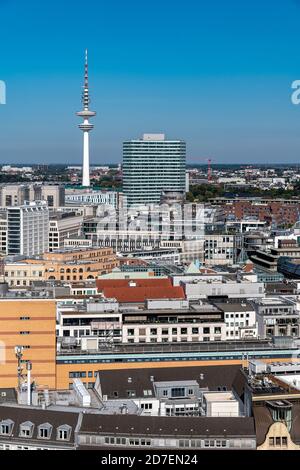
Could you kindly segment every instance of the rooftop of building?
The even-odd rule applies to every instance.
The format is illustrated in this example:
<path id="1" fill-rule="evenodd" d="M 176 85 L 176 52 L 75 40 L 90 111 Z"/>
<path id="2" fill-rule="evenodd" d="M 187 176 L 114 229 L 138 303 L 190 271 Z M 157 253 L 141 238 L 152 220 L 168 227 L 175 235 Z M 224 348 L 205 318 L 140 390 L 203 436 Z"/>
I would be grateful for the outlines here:
<path id="1" fill-rule="evenodd" d="M 282 281 L 278 281 L 280 282 L 272 282 L 266 283 L 265 289 L 267 294 L 274 293 L 280 294 L 282 293 L 287 294 L 291 294 L 295 293 L 295 289 L 297 288 L 296 283 L 292 282 L 286 283 L 288 282 Z"/>
<path id="2" fill-rule="evenodd" d="M 7 403 L 16 403 L 17 401 L 17 394 L 15 389 L 13 388 L 1 388 L 0 391 L 0 404 Z"/>
<path id="3" fill-rule="evenodd" d="M 193 343 L 189 342 L 169 343 L 138 343 L 134 344 L 130 343 L 116 344 L 112 345 L 108 344 L 101 345 L 97 351 L 82 351 L 79 346 L 70 348 L 67 344 L 57 355 L 57 361 L 65 360 L 65 356 L 84 358 L 84 356 L 101 357 L 104 353 L 109 355 L 120 354 L 149 354 L 157 353 L 172 354 L 190 352 L 203 352 L 208 353 L 236 351 L 241 352 L 246 359 L 248 351 L 271 351 L 277 348 L 282 348 L 282 346 L 277 346 L 267 340 L 248 339 L 237 341 L 223 341 L 201 342 Z M 297 350 L 297 345 L 284 345 L 284 349 L 288 349 L 292 352 Z"/>
<path id="4" fill-rule="evenodd" d="M 253 307 L 250 303 L 245 301 L 246 302 L 241 301 L 239 302 L 233 301 L 231 302 L 226 302 L 228 303 L 221 302 L 216 304 L 218 308 L 224 312 L 244 312 L 253 311 Z"/>
<path id="5" fill-rule="evenodd" d="M 257 305 L 263 307 L 280 307 L 293 306 L 293 304 L 292 300 L 286 297 L 278 296 L 274 297 L 268 297 L 262 298 L 252 299 L 252 302 Z"/>
<path id="6" fill-rule="evenodd" d="M 241 436 L 254 437 L 255 433 L 254 422 L 253 418 L 228 417 L 224 418 L 206 417 L 173 417 L 151 416 L 121 415 L 92 415 L 88 414 L 83 416 L 80 433 L 95 433 L 109 435 L 119 434 L 137 436 L 157 436 L 157 435 L 174 437 L 181 436 L 189 436 L 189 438 L 196 436 L 206 437 L 215 436 L 219 436 L 223 438 L 227 436 Z"/>
<path id="7" fill-rule="evenodd" d="M 78 421 L 78 413 L 44 410 L 40 408 L 15 406 L 0 405 L 0 422 L 10 420 L 12 425 L 12 435 L 1 435 L 2 442 L 9 441 L 13 438 L 14 441 L 20 441 L 24 443 L 25 438 L 19 436 L 20 431 L 20 427 L 22 424 L 33 425 L 32 430 L 32 435 L 30 438 L 30 444 L 34 443 L 37 445 L 41 445 L 41 441 L 45 442 L 46 441 L 48 445 L 70 445 L 74 444 L 75 437 L 75 431 Z M 70 430 L 70 436 L 68 441 L 59 441 L 57 431 L 60 426 L 68 426 Z M 38 434 L 38 427 L 42 425 L 45 426 L 52 431 L 49 431 L 50 437 L 46 439 L 40 438 Z"/>
<path id="8" fill-rule="evenodd" d="M 84 217 L 82 215 L 77 213 L 74 211 L 70 212 L 51 212 L 51 213 L 49 217 L 50 222 L 54 220 L 60 220 L 72 218 L 77 217 L 75 218 L 80 218 Z"/>
<path id="9" fill-rule="evenodd" d="M 181 286 L 175 287 L 172 284 L 170 278 L 149 278 L 145 279 L 97 279 L 96 282 L 98 291 L 103 293 L 106 298 L 114 298 L 121 302 L 143 302 L 149 299 L 185 299 L 183 288 Z"/>
<path id="10" fill-rule="evenodd" d="M 215 392 L 209 391 L 204 393 L 205 398 L 206 402 L 221 402 L 219 403 L 226 402 L 236 400 L 236 399 L 233 393 L 231 392 Z"/>
<path id="11" fill-rule="evenodd" d="M 198 384 L 200 388 L 205 388 L 216 391 L 231 391 L 236 377 L 240 369 L 240 365 L 226 366 L 206 366 L 176 367 L 166 368 L 168 367 L 122 370 L 102 370 L 98 372 L 100 378 L 102 394 L 112 399 L 116 397 L 116 393 L 118 398 L 128 398 L 128 391 L 134 390 L 136 397 L 142 397 L 149 396 L 147 391 L 151 390 L 151 396 L 155 396 L 154 386 L 159 382 L 165 383 L 175 383 L 179 384 L 184 382 L 189 383 Z"/>
<path id="12" fill-rule="evenodd" d="M 232 283 L 247 284 L 253 284 L 252 280 L 245 277 L 237 278 L 237 268 L 231 267 L 220 267 L 214 266 L 214 273 L 195 275 L 195 279 L 182 279 L 182 284 L 228 284 Z M 214 277 L 212 278 L 215 274 L 221 276 L 219 279 Z"/>
<path id="13" fill-rule="evenodd" d="M 112 247 L 103 247 L 105 248 L 99 247 L 95 247 L 97 248 L 91 247 L 86 248 L 76 247 L 69 247 L 71 248 L 66 248 L 55 250 L 52 252 L 45 252 L 44 255 L 53 258 L 57 255 L 68 255 L 73 254 L 78 255 L 76 254 L 91 253 L 96 251 L 100 252 L 107 251 L 112 251 Z"/>

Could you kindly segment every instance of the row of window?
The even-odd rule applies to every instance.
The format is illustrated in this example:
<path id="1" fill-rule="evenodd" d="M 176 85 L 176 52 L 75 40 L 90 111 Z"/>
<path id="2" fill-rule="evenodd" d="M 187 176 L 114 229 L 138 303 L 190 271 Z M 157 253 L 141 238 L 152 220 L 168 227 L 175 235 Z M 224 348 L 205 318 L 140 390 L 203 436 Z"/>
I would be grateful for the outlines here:
<path id="1" fill-rule="evenodd" d="M 144 410 L 152 410 L 153 406 L 153 404 L 151 403 L 141 403 L 141 409 Z"/>
<path id="2" fill-rule="evenodd" d="M 78 276 L 74 275 L 73 276 L 73 279 L 71 279 L 72 276 L 66 275 L 68 276 L 60 276 L 60 280 L 63 281 L 65 280 L 69 281 L 71 280 L 76 281 Z M 88 277 L 87 275 L 87 279 L 90 280 L 94 279 L 94 277 L 93 275 L 89 275 Z M 49 276 L 49 280 L 56 280 L 56 277 L 54 276 Z M 79 275 L 78 278 L 78 280 L 83 280 L 83 276 L 81 275 Z"/>
<path id="3" fill-rule="evenodd" d="M 72 371 L 70 372 L 69 373 L 69 378 L 85 378 L 87 377 L 92 378 L 94 374 L 94 377 L 96 377 L 97 373 L 96 371 L 93 375 L 93 371 L 88 371 L 88 373 L 87 373 L 84 371 Z"/>
<path id="4" fill-rule="evenodd" d="M 37 439 L 50 439 L 53 433 L 53 427 L 50 423 L 45 423 L 37 426 Z M 70 425 L 65 424 L 60 426 L 56 428 L 56 439 L 59 440 L 69 441 L 70 439 L 72 429 Z M 35 424 L 29 421 L 20 424 L 19 433 L 19 437 L 26 438 L 32 438 L 35 426 Z M 14 422 L 9 419 L 0 422 L 0 436 L 11 436 L 14 426 Z"/>
<path id="5" fill-rule="evenodd" d="M 172 398 L 181 397 L 185 397 L 186 395 L 186 391 L 185 387 L 173 387 L 175 388 L 171 388 L 170 395 Z M 164 389 L 163 391 L 163 395 L 164 397 L 168 397 L 169 395 L 169 389 Z M 187 395 L 192 396 L 190 395 L 194 395 L 194 390 L 192 389 L 188 389 Z"/>
<path id="6" fill-rule="evenodd" d="M 179 447 L 182 448 L 195 448 L 199 447 L 212 448 L 224 448 L 228 447 L 228 441 L 224 440 L 204 440 L 204 442 L 202 446 L 201 440 L 195 440 L 181 439 L 183 440 L 179 440 Z"/>
<path id="7" fill-rule="evenodd" d="M 28 276 L 28 272 L 26 271 L 18 271 L 16 272 L 12 271 L 8 272 L 10 271 L 6 272 L 5 273 L 5 277 L 15 277 L 15 275 L 18 277 L 26 277 Z M 41 277 L 43 276 L 43 272 L 41 271 L 32 271 L 32 276 L 35 277 Z"/>
<path id="8" fill-rule="evenodd" d="M 188 328 L 182 327 L 184 328 L 162 328 L 161 331 L 161 335 L 167 335 L 171 334 L 176 335 L 176 334 L 187 335 L 188 333 Z M 221 327 L 206 327 L 202 328 L 203 332 L 203 334 L 221 334 Z M 200 328 L 198 327 L 192 327 L 191 329 L 191 333 L 194 334 L 200 334 Z M 150 335 L 156 336 L 155 335 L 159 334 L 158 329 L 156 328 L 150 328 Z M 135 334 L 135 329 L 131 328 L 127 329 L 127 335 L 130 336 L 134 336 Z M 146 329 L 139 329 L 138 332 L 139 335 L 146 335 Z"/>
<path id="9" fill-rule="evenodd" d="M 82 382 L 85 387 L 85 388 L 89 389 L 93 389 L 94 387 L 94 382 Z M 74 389 L 74 385 L 73 383 L 69 383 L 69 390 L 73 390 Z"/>
<path id="10" fill-rule="evenodd" d="M 180 440 L 164 438 L 159 440 L 165 443 L 160 442 L 160 446 L 170 446 L 182 448 L 233 448 L 255 448 L 255 441 L 251 439 L 236 439 L 231 441 L 224 439 L 178 439 Z M 104 437 L 104 445 L 127 446 L 144 447 L 153 445 L 150 438 L 141 438 L 133 437 L 129 438 L 121 437 Z M 103 440 L 102 436 L 80 436 L 81 443 L 92 444 L 101 444 Z"/>
<path id="11" fill-rule="evenodd" d="M 105 437 L 104 442 L 106 443 L 104 444 L 119 445 L 142 446 L 150 446 L 151 444 L 151 439 L 132 438 L 126 439 L 127 438 L 109 437 Z"/>
<path id="12" fill-rule="evenodd" d="M 244 318 L 244 316 L 247 318 L 249 318 L 249 314 L 248 313 L 246 314 L 242 313 L 238 314 L 240 313 L 228 314 L 226 312 L 225 317 L 226 318 Z"/>
<path id="13" fill-rule="evenodd" d="M 212 338 L 204 336 L 205 337 L 199 336 L 201 337 L 194 337 L 190 340 L 187 339 L 187 337 L 180 337 L 178 341 L 177 336 L 170 339 L 168 337 L 160 339 L 156 337 L 150 338 L 150 341 L 146 340 L 146 338 L 137 338 L 139 339 L 132 338 L 128 338 L 126 342 L 132 344 L 137 343 L 141 343 L 139 344 L 148 343 L 167 343 L 171 342 L 175 343 L 180 342 L 207 342 L 214 341 L 212 342 L 221 341 L 221 336 L 216 336 Z"/>
<path id="14" fill-rule="evenodd" d="M 269 440 L 269 446 L 272 447 L 287 447 L 288 443 L 288 439 L 285 435 L 284 437 L 270 437 Z"/>
<path id="15" fill-rule="evenodd" d="M 20 445 L 16 445 L 18 446 L 7 444 L 0 444 L 0 450 L 38 450 L 46 450 L 45 448 L 46 447 L 35 447 L 29 446 L 31 447 Z M 51 450 L 51 449 L 52 448 L 48 449 L 47 450 Z M 55 450 L 54 447 L 52 450 Z"/>
<path id="16" fill-rule="evenodd" d="M 106 251 L 100 250 L 102 251 L 93 251 L 89 253 L 87 252 L 83 253 L 85 254 L 72 255 L 72 258 L 74 261 L 78 259 L 79 259 L 97 258 L 109 255 L 111 256 L 112 254 L 112 250 Z"/>

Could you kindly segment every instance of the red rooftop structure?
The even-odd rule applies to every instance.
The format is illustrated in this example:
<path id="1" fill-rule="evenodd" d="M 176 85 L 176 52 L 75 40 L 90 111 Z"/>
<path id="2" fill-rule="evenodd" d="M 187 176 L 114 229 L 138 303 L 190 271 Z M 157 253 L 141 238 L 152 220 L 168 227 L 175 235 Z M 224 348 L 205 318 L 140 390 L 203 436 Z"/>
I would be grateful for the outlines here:
<path id="1" fill-rule="evenodd" d="M 143 302 L 148 299 L 185 299 L 184 291 L 181 286 L 175 287 L 172 284 L 170 278 L 158 278 L 154 279 L 97 279 L 96 282 L 97 288 L 99 293 L 103 293 L 104 297 L 109 298 L 115 298 L 120 302 Z"/>

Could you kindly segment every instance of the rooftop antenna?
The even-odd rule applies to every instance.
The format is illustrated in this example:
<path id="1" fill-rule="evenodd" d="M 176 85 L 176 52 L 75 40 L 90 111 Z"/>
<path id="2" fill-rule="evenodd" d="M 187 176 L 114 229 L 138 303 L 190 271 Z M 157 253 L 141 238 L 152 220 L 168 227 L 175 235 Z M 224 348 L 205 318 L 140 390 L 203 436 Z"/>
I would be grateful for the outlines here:
<path id="1" fill-rule="evenodd" d="M 23 378 L 22 370 L 22 363 L 23 351 L 23 347 L 21 346 L 16 346 L 15 349 L 15 353 L 17 360 L 17 368 L 18 386 L 18 390 L 20 393 L 21 389 L 21 382 Z"/>
<path id="2" fill-rule="evenodd" d="M 29 360 L 26 364 L 27 374 L 27 405 L 31 406 L 31 376 L 32 364 Z"/>

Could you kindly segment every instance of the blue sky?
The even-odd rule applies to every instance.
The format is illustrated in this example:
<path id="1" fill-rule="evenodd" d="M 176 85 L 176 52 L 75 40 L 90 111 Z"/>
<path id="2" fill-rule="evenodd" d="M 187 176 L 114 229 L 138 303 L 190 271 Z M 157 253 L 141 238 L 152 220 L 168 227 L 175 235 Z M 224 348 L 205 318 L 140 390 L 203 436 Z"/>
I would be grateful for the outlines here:
<path id="1" fill-rule="evenodd" d="M 143 132 L 165 132 L 168 137 L 186 139 L 188 161 L 203 164 L 208 156 L 216 163 L 286 163 L 300 163 L 300 107 L 291 104 L 291 83 L 300 77 L 300 0 L 273 1 L 267 0 L 185 0 L 154 0 L 150 2 L 133 0 L 46 1 L 28 0 L 0 0 L 0 80 L 5 80 L 7 87 L 7 105 L 0 105 L 0 163 L 32 162 L 51 163 L 67 162 L 80 163 L 82 150 L 82 134 L 78 127 L 79 119 L 74 115 L 81 107 L 80 97 L 82 84 L 84 49 L 89 47 L 91 106 L 98 113 L 93 122 L 95 127 L 91 134 L 91 162 L 96 164 L 122 161 L 122 140 L 139 137 Z"/>

